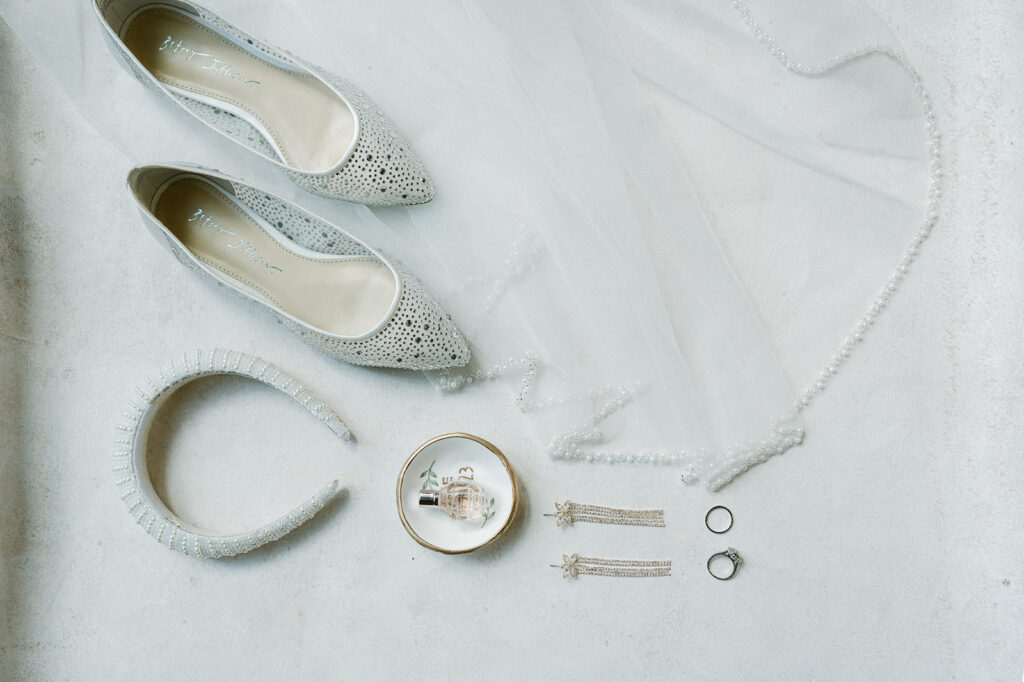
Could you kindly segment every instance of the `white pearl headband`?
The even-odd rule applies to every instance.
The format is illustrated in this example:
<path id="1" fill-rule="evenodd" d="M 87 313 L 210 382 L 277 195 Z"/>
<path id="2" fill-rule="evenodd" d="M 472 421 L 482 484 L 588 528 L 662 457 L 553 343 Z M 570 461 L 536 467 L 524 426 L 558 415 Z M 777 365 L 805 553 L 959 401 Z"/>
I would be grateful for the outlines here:
<path id="1" fill-rule="evenodd" d="M 344 440 L 350 440 L 350 433 L 346 425 L 317 395 L 288 373 L 260 358 L 235 351 L 216 349 L 208 351 L 197 350 L 183 354 L 144 379 L 143 385 L 135 389 L 141 403 L 133 399 L 128 401 L 129 408 L 121 412 L 126 421 L 118 425 L 113 467 L 121 497 L 133 518 L 147 533 L 169 548 L 197 558 L 217 558 L 245 553 L 282 537 L 312 518 L 339 490 L 338 480 L 334 480 L 290 513 L 279 519 L 251 532 L 227 536 L 209 536 L 189 527 L 170 510 L 157 495 L 150 482 L 146 460 L 146 436 L 155 414 L 167 397 L 186 383 L 205 376 L 227 374 L 249 377 L 287 393 Z"/>

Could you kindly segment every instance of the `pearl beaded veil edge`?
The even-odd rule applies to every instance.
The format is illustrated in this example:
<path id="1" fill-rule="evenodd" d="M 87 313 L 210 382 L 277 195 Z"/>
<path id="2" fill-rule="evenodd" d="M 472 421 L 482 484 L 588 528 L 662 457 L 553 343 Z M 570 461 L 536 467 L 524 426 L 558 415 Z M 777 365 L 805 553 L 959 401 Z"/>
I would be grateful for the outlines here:
<path id="1" fill-rule="evenodd" d="M 197 350 L 185 353 L 147 375 L 121 413 L 122 421 L 118 424 L 112 467 L 121 498 L 133 519 L 145 532 L 170 549 L 198 558 L 218 558 L 245 553 L 283 537 L 309 520 L 335 496 L 339 488 L 338 480 L 332 481 L 288 514 L 251 532 L 225 536 L 210 536 L 185 524 L 161 500 L 150 483 L 146 460 L 146 438 L 153 419 L 164 400 L 181 386 L 201 377 L 222 374 L 229 374 L 251 378 L 286 393 L 345 441 L 350 439 L 350 432 L 338 416 L 312 391 L 291 375 L 263 359 L 235 351 L 215 349 L 209 351 Z"/>
<path id="2" fill-rule="evenodd" d="M 588 10 L 564 3 L 562 16 L 539 23 L 554 25 L 562 18 L 592 89 L 587 100 L 601 111 L 603 126 L 587 133 L 603 132 L 625 171 L 630 192 L 641 195 L 640 221 L 630 224 L 623 214 L 603 232 L 599 217 L 590 218 L 586 232 L 607 239 L 609 257 L 596 272 L 592 262 L 563 256 L 559 266 L 589 286 L 634 263 L 628 301 L 618 308 L 580 288 L 573 301 L 591 310 L 593 341 L 572 340 L 566 349 L 589 367 L 554 390 L 570 362 L 552 362 L 554 353 L 511 353 L 508 360 L 468 372 L 443 371 L 434 379 L 441 390 L 458 390 L 477 381 L 507 376 L 512 382 L 515 403 L 527 414 L 563 416 L 546 424 L 546 451 L 553 459 L 681 465 L 683 482 L 701 481 L 716 491 L 752 467 L 803 442 L 803 412 L 833 380 L 901 284 L 937 220 L 942 178 L 939 133 L 924 82 L 882 22 L 863 3 L 841 1 L 822 7 L 763 0 L 755 3 L 772 26 L 785 32 L 785 50 L 742 1 L 729 8 L 642 2 L 592 2 Z M 747 233 L 720 231 L 707 216 L 724 214 L 782 235 L 795 212 L 809 221 L 786 242 L 794 251 L 769 239 L 755 244 L 764 258 L 813 264 L 815 229 L 847 229 L 829 241 L 870 262 L 823 256 L 820 280 L 808 275 L 804 294 L 817 290 L 844 295 L 827 329 L 842 340 L 829 359 L 825 341 L 821 373 L 793 398 L 774 351 L 761 333 L 759 314 L 745 305 L 754 292 L 736 290 L 731 259 L 721 259 L 720 244 L 743 257 Z M 492 8 L 479 18 L 499 34 L 510 25 L 505 65 L 526 87 L 516 93 L 541 109 L 524 115 L 543 117 L 569 96 L 559 89 L 542 105 L 544 81 L 521 55 L 532 47 L 536 62 L 567 64 L 555 39 L 532 45 L 515 19 Z M 581 242 L 564 238 L 557 223 L 539 246 L 522 237 L 492 281 L 484 310 L 507 289 L 520 308 L 529 298 L 516 289 L 552 253 L 569 253 Z M 624 342 L 602 365 L 598 355 L 583 349 L 618 333 Z M 770 209 L 763 214 L 743 208 L 755 202 L 740 187 L 757 190 L 767 182 L 777 197 L 758 198 Z M 554 183 L 596 172 L 568 162 L 548 178 Z M 612 192 L 609 185 L 590 182 L 598 188 L 590 197 L 598 207 Z M 652 250 L 640 254 L 621 244 L 632 235 Z M 805 205 L 818 202 L 825 207 L 816 226 Z M 546 130 L 564 130 L 573 123 L 553 115 Z M 821 284 L 836 273 L 849 279 L 840 288 Z M 735 163 L 716 163 L 715 154 L 735 154 Z M 694 124 L 693 132 L 668 128 L 679 121 Z M 665 307 L 642 318 L 652 299 Z M 589 141 L 582 136 L 569 154 L 576 155 Z M 637 345 L 652 360 L 646 367 L 637 356 Z M 653 270 L 656 283 L 635 275 Z M 836 116 L 836 105 L 850 110 Z"/>

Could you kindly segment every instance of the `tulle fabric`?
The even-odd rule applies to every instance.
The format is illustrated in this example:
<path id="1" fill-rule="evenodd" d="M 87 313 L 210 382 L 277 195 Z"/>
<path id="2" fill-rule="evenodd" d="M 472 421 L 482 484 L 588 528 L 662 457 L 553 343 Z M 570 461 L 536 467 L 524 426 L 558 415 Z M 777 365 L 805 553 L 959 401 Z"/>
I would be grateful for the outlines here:
<path id="1" fill-rule="evenodd" d="M 345 76 L 365 89 L 408 137 L 433 176 L 438 196 L 429 206 L 373 210 L 312 197 L 293 187 L 269 164 L 214 133 L 143 88 L 111 58 L 89 4 L 72 2 L 58 12 L 32 3 L 2 0 L 2 14 L 90 121 L 133 161 L 189 160 L 245 177 L 311 208 L 399 258 L 441 296 L 472 344 L 475 359 L 468 369 L 430 375 L 440 389 L 474 391 L 476 382 L 494 378 L 509 382 L 510 404 L 526 412 L 538 443 L 555 459 L 656 463 L 717 488 L 742 471 L 800 442 L 804 425 L 792 408 L 812 356 L 824 366 L 896 262 L 922 210 L 927 170 L 920 107 L 907 71 L 883 56 L 860 58 L 815 78 L 794 74 L 758 40 L 732 5 L 694 0 L 559 2 L 528 0 L 465 3 L 214 0 L 205 4 L 223 17 L 297 55 Z M 788 53 L 806 64 L 822 63 L 865 44 L 897 45 L 885 26 L 863 2 L 750 1 L 750 12 Z"/>

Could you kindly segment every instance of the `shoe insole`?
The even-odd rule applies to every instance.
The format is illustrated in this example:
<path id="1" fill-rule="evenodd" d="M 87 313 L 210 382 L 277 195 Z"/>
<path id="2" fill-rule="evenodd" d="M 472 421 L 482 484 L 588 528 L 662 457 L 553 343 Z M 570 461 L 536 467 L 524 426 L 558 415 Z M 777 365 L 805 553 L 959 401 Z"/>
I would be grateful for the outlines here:
<path id="1" fill-rule="evenodd" d="M 285 165 L 308 172 L 326 171 L 339 163 L 351 145 L 355 134 L 355 120 L 349 107 L 337 94 L 315 77 L 273 64 L 178 10 L 163 5 L 139 10 L 122 33 L 123 42 L 153 76 L 168 86 L 226 104 L 225 110 L 233 114 L 232 107 L 244 111 L 278 151 Z"/>
<path id="2" fill-rule="evenodd" d="M 199 177 L 183 174 L 165 184 L 152 209 L 154 216 L 176 236 L 195 257 L 254 291 L 294 317 L 328 333 L 345 336 L 358 336 L 371 331 L 381 323 L 390 312 L 398 286 L 394 274 L 383 262 L 371 256 L 335 256 L 313 257 L 297 246 L 291 247 L 283 235 L 271 236 L 273 228 L 251 214 L 219 188 Z"/>

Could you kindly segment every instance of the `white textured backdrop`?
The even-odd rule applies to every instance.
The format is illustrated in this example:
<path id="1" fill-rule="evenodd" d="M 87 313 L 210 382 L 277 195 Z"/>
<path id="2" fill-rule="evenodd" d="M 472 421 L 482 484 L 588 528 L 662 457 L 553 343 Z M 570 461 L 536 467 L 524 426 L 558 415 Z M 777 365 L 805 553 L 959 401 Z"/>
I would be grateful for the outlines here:
<path id="1" fill-rule="evenodd" d="M 925 679 L 1020 680 L 1024 669 L 1024 420 L 1022 346 L 1024 335 L 1024 165 L 1020 131 L 1024 118 L 1024 11 L 1014 2 L 934 3 L 874 0 L 930 87 L 945 145 L 946 191 L 940 223 L 888 313 L 809 414 L 806 444 L 742 477 L 719 495 L 681 486 L 662 469 L 555 465 L 530 446 L 500 385 L 440 399 L 420 377 L 348 367 L 318 355 L 249 307 L 197 282 L 144 231 L 122 185 L 130 163 L 85 123 L 8 29 L 0 23 L 0 530 L 0 679 L 396 678 Z M 142 374 L 177 351 L 216 345 L 252 352 L 278 363 L 320 390 L 354 430 L 356 444 L 342 444 L 281 394 L 232 378 L 190 385 L 169 403 L 154 438 L 157 485 L 185 517 L 230 530 L 271 518 L 335 475 L 347 490 L 344 500 L 286 541 L 234 561 L 200 562 L 170 553 L 135 528 L 116 495 L 109 469 L 110 441 L 121 402 Z M 394 512 L 394 479 L 407 454 L 428 437 L 456 429 L 478 433 L 505 449 L 526 487 L 518 525 L 505 541 L 476 555 L 446 558 L 422 549 L 406 536 Z M 566 497 L 589 502 L 665 507 L 667 529 L 557 528 L 539 515 Z M 589 578 L 565 584 L 548 565 L 570 550 L 591 555 L 674 559 L 673 578 L 635 581 Z M 788 372 L 798 380 L 815 375 L 820 363 L 785 326 L 768 326 Z M 730 543 L 748 559 L 736 581 L 718 584 L 704 572 L 705 558 Z M 716 502 L 733 508 L 737 525 L 724 537 L 703 530 L 703 513 Z"/>

